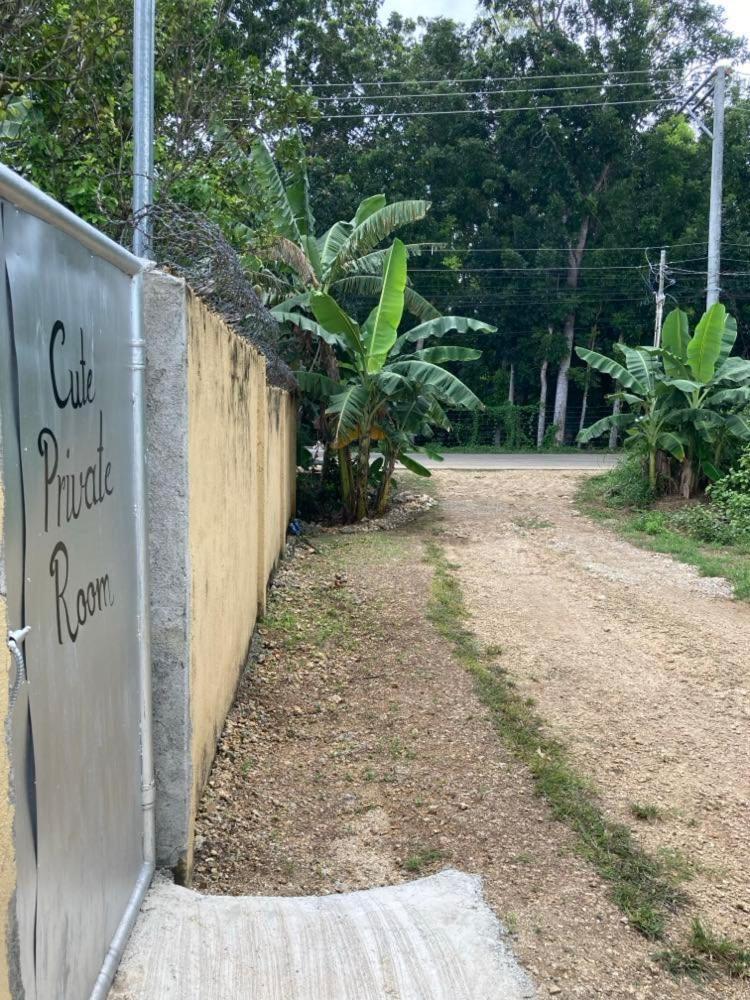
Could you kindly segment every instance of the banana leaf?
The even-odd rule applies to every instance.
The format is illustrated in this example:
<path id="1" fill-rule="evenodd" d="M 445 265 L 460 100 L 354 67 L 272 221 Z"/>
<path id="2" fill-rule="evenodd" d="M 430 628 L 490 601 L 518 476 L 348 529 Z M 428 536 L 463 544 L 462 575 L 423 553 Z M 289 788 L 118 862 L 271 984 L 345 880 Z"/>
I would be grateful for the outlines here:
<path id="1" fill-rule="evenodd" d="M 342 388 L 341 384 L 321 373 L 304 370 L 292 372 L 299 386 L 302 391 L 316 401 L 323 401 L 341 392 Z"/>
<path id="2" fill-rule="evenodd" d="M 483 405 L 476 395 L 454 375 L 446 370 L 426 361 L 414 360 L 412 361 L 398 361 L 388 366 L 388 370 L 404 375 L 426 390 L 451 406 L 459 408 L 476 409 L 483 409 Z"/>
<path id="3" fill-rule="evenodd" d="M 643 384 L 624 367 L 614 360 L 598 353 L 582 347 L 576 347 L 576 354 L 591 367 L 612 377 L 627 389 L 633 389 L 645 396 L 648 391 L 648 384 Z"/>
<path id="4" fill-rule="evenodd" d="M 330 332 L 341 336 L 349 349 L 354 356 L 364 358 L 364 347 L 358 325 L 343 311 L 335 300 L 328 293 L 314 292 L 311 296 L 310 301 L 311 307 L 320 325 Z"/>
<path id="5" fill-rule="evenodd" d="M 252 145 L 250 157 L 251 168 L 265 192 L 270 203 L 271 217 L 278 233 L 295 243 L 299 243 L 301 234 L 297 224 L 294 210 L 291 205 L 286 191 L 273 159 L 264 142 L 258 141 Z"/>
<path id="6" fill-rule="evenodd" d="M 683 440 L 677 435 L 671 432 L 663 432 L 657 436 L 656 442 L 657 448 L 670 454 L 679 461 L 684 460 L 685 455 L 684 444 Z"/>
<path id="7" fill-rule="evenodd" d="M 674 309 L 667 317 L 662 327 L 661 342 L 664 352 L 663 356 L 665 372 L 671 377 L 680 377 L 684 375 L 687 362 L 687 347 L 689 340 L 689 328 L 687 314 L 679 309 Z"/>
<path id="8" fill-rule="evenodd" d="M 372 373 L 380 371 L 397 339 L 397 330 L 402 318 L 404 306 L 404 289 L 406 285 L 407 259 L 405 245 L 396 238 L 384 260 L 383 283 L 379 302 L 369 315 L 363 326 L 366 371 Z"/>
<path id="9" fill-rule="evenodd" d="M 330 268 L 330 277 L 336 277 L 347 262 L 372 250 L 396 229 L 415 221 L 423 219 L 430 207 L 430 202 L 419 200 L 407 200 L 381 206 L 352 228 L 347 238 L 340 245 L 335 257 L 327 259 L 324 254 L 324 265 Z"/>
<path id="10" fill-rule="evenodd" d="M 693 336 L 689 342 L 686 351 L 688 364 L 695 379 L 704 384 L 708 383 L 714 376 L 717 362 L 720 358 L 727 315 L 724 305 L 716 302 L 703 316 L 697 326 Z"/>
<path id="11" fill-rule="evenodd" d="M 438 364 L 451 361 L 465 361 L 476 360 L 481 357 L 482 352 L 476 349 L 449 345 L 440 345 L 416 351 L 402 360 L 408 360 L 412 359 L 423 360 Z"/>
<path id="12" fill-rule="evenodd" d="M 625 414 L 612 414 L 581 430 L 577 436 L 577 442 L 584 444 L 600 436 L 614 427 L 619 428 L 626 428 L 632 425 L 635 421 L 635 416 L 629 412 Z"/>
<path id="13" fill-rule="evenodd" d="M 369 390 L 360 382 L 347 387 L 344 391 L 332 397 L 326 412 L 331 415 L 337 416 L 335 435 L 337 442 L 349 439 L 365 421 L 369 399 Z"/>
<path id="14" fill-rule="evenodd" d="M 431 471 L 416 461 L 407 454 L 402 452 L 399 456 L 399 462 L 408 470 L 421 477 L 431 477 Z"/>

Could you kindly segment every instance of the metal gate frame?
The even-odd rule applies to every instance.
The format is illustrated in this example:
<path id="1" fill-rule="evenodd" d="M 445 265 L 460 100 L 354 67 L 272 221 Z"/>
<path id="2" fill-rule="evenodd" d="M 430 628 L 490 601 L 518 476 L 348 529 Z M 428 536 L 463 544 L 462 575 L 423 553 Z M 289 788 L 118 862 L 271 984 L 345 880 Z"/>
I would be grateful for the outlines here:
<path id="1" fill-rule="evenodd" d="M 105 1000 L 146 892 L 150 885 L 155 867 L 154 784 L 152 738 L 151 671 L 147 501 L 146 491 L 145 362 L 142 296 L 143 272 L 154 265 L 135 256 L 0 163 L 0 198 L 72 237 L 97 257 L 109 263 L 131 278 L 131 293 L 130 390 L 133 403 L 133 435 L 134 445 L 131 470 L 135 502 L 138 656 L 140 699 L 142 848 L 143 859 L 140 871 L 91 993 L 91 1000 Z M 8 621 L 13 634 L 9 639 L 19 672 L 23 666 L 22 645 L 25 621 Z M 24 760 L 24 750 L 13 745 L 14 764 Z"/>

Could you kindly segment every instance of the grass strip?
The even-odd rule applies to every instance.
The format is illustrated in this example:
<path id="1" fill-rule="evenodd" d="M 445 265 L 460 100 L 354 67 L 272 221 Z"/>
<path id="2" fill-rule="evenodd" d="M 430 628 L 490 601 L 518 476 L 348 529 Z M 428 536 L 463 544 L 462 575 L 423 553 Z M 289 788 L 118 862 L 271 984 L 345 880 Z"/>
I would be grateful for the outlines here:
<path id="1" fill-rule="evenodd" d="M 664 967 L 674 975 L 686 975 L 695 980 L 702 980 L 722 974 L 735 979 L 746 980 L 750 979 L 750 950 L 739 943 L 725 936 L 717 934 L 696 917 L 692 923 L 687 947 L 683 949 L 672 948 L 659 952 L 656 957 Z"/>
<path id="2" fill-rule="evenodd" d="M 741 542 L 719 546 L 698 540 L 670 525 L 669 518 L 659 511 L 632 509 L 625 505 L 615 506 L 606 503 L 606 490 L 611 474 L 585 479 L 578 493 L 578 505 L 583 512 L 595 520 L 601 521 L 640 548 L 670 555 L 677 560 L 696 568 L 702 577 L 722 577 L 728 580 L 737 599 L 750 602 L 750 553 L 747 544 Z"/>
<path id="3" fill-rule="evenodd" d="M 512 678 L 483 651 L 475 636 L 467 627 L 469 617 L 459 583 L 441 547 L 433 542 L 427 542 L 427 555 L 434 569 L 428 616 L 442 636 L 452 643 L 457 657 L 474 678 L 479 697 L 490 710 L 496 729 L 515 754 L 531 771 L 538 793 L 545 798 L 556 818 L 565 822 L 575 833 L 580 852 L 610 885 L 613 899 L 633 927 L 652 940 L 663 939 L 667 917 L 687 900 L 678 886 L 679 875 L 667 859 L 650 857 L 634 840 L 628 828 L 605 817 L 590 782 L 574 769 L 562 744 L 546 732 L 543 720 L 517 691 Z"/>

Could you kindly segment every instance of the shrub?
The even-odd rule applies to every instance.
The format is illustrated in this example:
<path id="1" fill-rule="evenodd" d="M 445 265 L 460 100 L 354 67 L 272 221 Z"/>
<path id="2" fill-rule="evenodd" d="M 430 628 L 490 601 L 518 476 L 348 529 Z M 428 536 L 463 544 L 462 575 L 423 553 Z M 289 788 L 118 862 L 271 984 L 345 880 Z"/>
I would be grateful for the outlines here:
<path id="1" fill-rule="evenodd" d="M 750 446 L 743 453 L 737 465 L 724 477 L 712 486 L 707 491 L 713 506 L 732 528 L 735 534 L 750 535 Z"/>
<path id="2" fill-rule="evenodd" d="M 649 535 L 658 535 L 668 527 L 666 515 L 664 513 L 656 511 L 645 511 L 633 519 L 632 526 L 635 529 Z"/>
<path id="3" fill-rule="evenodd" d="M 341 511 L 341 505 L 336 481 L 325 479 L 320 473 L 312 471 L 298 472 L 297 481 L 297 516 L 304 521 L 319 522 L 317 521 L 329 522 L 339 520 Z"/>
<path id="4" fill-rule="evenodd" d="M 644 474 L 644 458 L 636 452 L 631 452 L 622 459 L 616 467 L 598 480 L 597 492 L 600 499 L 606 506 L 614 508 L 646 508 L 655 498 L 655 493 L 650 487 L 648 479 Z"/>
<path id="5" fill-rule="evenodd" d="M 737 541 L 738 532 L 724 512 L 714 505 L 706 504 L 698 504 L 673 513 L 670 518 L 670 526 L 683 533 L 701 542 L 718 545 L 730 545 Z"/>

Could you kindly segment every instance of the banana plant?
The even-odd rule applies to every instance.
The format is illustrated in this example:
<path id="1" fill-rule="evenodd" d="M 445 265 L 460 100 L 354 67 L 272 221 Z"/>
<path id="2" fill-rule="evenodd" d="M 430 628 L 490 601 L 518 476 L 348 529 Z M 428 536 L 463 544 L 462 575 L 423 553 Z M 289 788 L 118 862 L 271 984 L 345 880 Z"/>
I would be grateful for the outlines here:
<path id="1" fill-rule="evenodd" d="M 321 235 L 316 237 L 316 224 L 311 208 L 308 177 L 304 155 L 300 155 L 291 168 L 289 181 L 285 183 L 266 145 L 259 140 L 253 146 L 250 159 L 253 175 L 265 196 L 274 233 L 272 239 L 264 246 L 256 247 L 255 252 L 269 262 L 284 263 L 294 276 L 287 282 L 268 271 L 253 271 L 252 278 L 277 302 L 271 310 L 280 322 L 294 322 L 293 310 L 300 305 L 309 305 L 311 293 L 318 291 L 329 292 L 338 299 L 345 295 L 378 296 L 382 288 L 384 264 L 388 250 L 376 248 L 397 229 L 424 218 L 431 204 L 423 200 L 407 200 L 388 203 L 385 194 L 376 194 L 363 199 L 351 220 L 337 222 Z M 439 311 L 407 284 L 404 294 L 406 308 L 420 320 L 439 317 Z M 408 254 L 419 254 L 420 246 L 408 247 Z M 286 288 L 286 294 L 280 294 L 280 288 Z"/>
<path id="2" fill-rule="evenodd" d="M 607 432 L 613 427 L 624 430 L 626 446 L 640 447 L 646 452 L 649 483 L 653 491 L 657 486 L 657 459 L 659 451 L 666 451 L 680 462 L 684 459 L 684 442 L 673 430 L 672 410 L 666 394 L 661 391 L 658 368 L 653 354 L 618 344 L 624 357 L 625 365 L 589 349 L 576 348 L 576 354 L 592 368 L 612 377 L 621 388 L 610 396 L 627 404 L 628 410 L 599 420 L 579 433 L 578 442 L 587 443 Z"/>
<path id="3" fill-rule="evenodd" d="M 677 308 L 666 319 L 662 335 L 663 346 L 662 355 L 665 373 L 664 386 L 672 390 L 671 401 L 675 409 L 674 421 L 686 443 L 686 455 L 681 467 L 681 493 L 689 497 L 702 477 L 715 482 L 721 475 L 720 467 L 723 450 L 730 439 L 750 440 L 750 423 L 743 412 L 750 404 L 750 362 L 730 355 L 737 338 L 737 323 L 722 303 L 716 303 L 705 313 L 690 337 L 687 315 Z"/>
<path id="4" fill-rule="evenodd" d="M 626 430 L 626 444 L 642 445 L 646 451 L 650 487 L 657 489 L 658 452 L 666 452 L 680 463 L 680 486 L 682 494 L 689 497 L 703 479 L 719 478 L 722 449 L 729 439 L 750 440 L 750 424 L 744 411 L 750 406 L 750 361 L 730 356 L 737 337 L 737 324 L 722 304 L 716 304 L 705 313 L 691 337 L 687 314 L 676 308 L 664 322 L 660 348 L 618 346 L 626 365 L 585 348 L 577 348 L 576 352 L 589 366 L 612 377 L 620 386 L 612 396 L 629 405 L 626 412 L 604 418 L 580 433 L 579 440 L 584 444 L 616 426 Z"/>
<path id="5" fill-rule="evenodd" d="M 356 322 L 327 291 L 314 291 L 309 300 L 314 319 L 300 316 L 296 321 L 335 349 L 342 375 L 337 381 L 318 372 L 295 372 L 301 389 L 315 399 L 326 401 L 326 413 L 333 422 L 333 445 L 338 459 L 343 503 L 349 519 L 358 520 L 369 514 L 368 486 L 371 479 L 371 453 L 379 448 L 382 460 L 377 467 L 379 478 L 375 510 L 380 513 L 387 502 L 393 472 L 398 461 L 419 474 L 430 473 L 409 455 L 416 435 L 449 423 L 443 407 L 470 409 L 482 408 L 479 399 L 463 382 L 441 365 L 447 361 L 475 361 L 482 353 L 469 348 L 443 344 L 411 351 L 406 346 L 416 341 L 442 337 L 451 329 L 457 331 L 494 332 L 495 327 L 466 317 L 442 317 L 430 320 L 400 337 L 398 331 L 404 313 L 408 255 L 406 246 L 397 239 L 383 256 L 383 279 L 379 300 L 362 325 Z"/>

